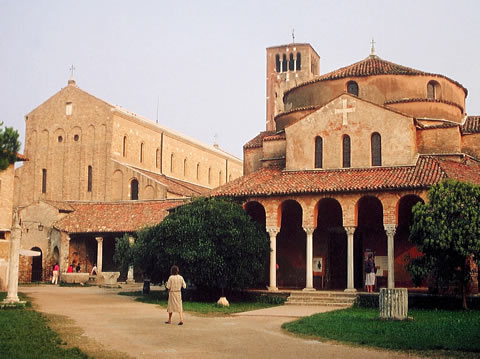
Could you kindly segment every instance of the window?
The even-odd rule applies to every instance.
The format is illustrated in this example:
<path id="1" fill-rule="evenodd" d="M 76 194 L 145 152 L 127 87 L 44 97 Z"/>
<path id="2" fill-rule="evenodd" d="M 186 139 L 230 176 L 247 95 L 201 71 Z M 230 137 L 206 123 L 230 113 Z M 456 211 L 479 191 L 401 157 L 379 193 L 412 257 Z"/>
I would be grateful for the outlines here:
<path id="1" fill-rule="evenodd" d="M 122 151 L 123 157 L 126 157 L 126 153 L 127 141 L 127 136 L 124 136 L 123 139 L 123 149 Z"/>
<path id="2" fill-rule="evenodd" d="M 351 165 L 351 143 L 350 138 L 348 135 L 344 135 L 343 140 L 343 167 L 345 168 L 349 168 Z"/>
<path id="3" fill-rule="evenodd" d="M 208 184 L 212 183 L 211 182 L 211 168 L 209 168 L 208 171 Z"/>
<path id="4" fill-rule="evenodd" d="M 427 85 L 427 98 L 430 99 L 437 99 L 439 98 L 439 94 L 440 86 L 438 83 L 438 82 L 431 80 Z"/>
<path id="5" fill-rule="evenodd" d="M 184 159 L 183 166 L 183 174 L 185 178 L 187 175 L 187 159 Z"/>
<path id="6" fill-rule="evenodd" d="M 219 171 L 219 175 L 218 184 L 221 185 L 222 183 L 222 171 Z"/>
<path id="7" fill-rule="evenodd" d="M 371 137 L 371 146 L 372 162 L 372 166 L 380 166 L 382 165 L 381 152 L 381 137 L 379 133 L 373 133 Z"/>
<path id="8" fill-rule="evenodd" d="M 59 144 L 60 143 L 63 141 L 63 137 L 62 136 L 58 136 L 57 141 L 58 139 Z"/>
<path id="9" fill-rule="evenodd" d="M 79 136 L 80 135 L 76 134 L 74 136 L 74 141 L 78 142 L 79 140 Z"/>
<path id="10" fill-rule="evenodd" d="M 47 187 L 47 169 L 42 169 L 42 193 L 46 193 Z"/>
<path id="11" fill-rule="evenodd" d="M 287 64 L 288 66 L 287 61 L 288 63 L 287 58 L 287 57 L 284 53 L 283 57 L 282 68 L 282 72 L 286 72 L 287 70 Z"/>
<path id="12" fill-rule="evenodd" d="M 297 54 L 296 69 L 297 71 L 301 70 L 301 53 L 298 52 Z"/>
<path id="13" fill-rule="evenodd" d="M 170 171 L 172 174 L 174 171 L 174 163 L 175 157 L 173 153 L 171 155 Z"/>
<path id="14" fill-rule="evenodd" d="M 355 81 L 349 81 L 347 84 L 347 92 L 356 96 L 358 96 L 358 90 L 359 92 L 358 85 Z"/>
<path id="15" fill-rule="evenodd" d="M 196 170 L 196 179 L 199 180 L 200 169 L 200 165 L 201 164 L 197 163 Z"/>
<path id="16" fill-rule="evenodd" d="M 72 102 L 66 102 L 66 114 L 67 116 L 72 115 Z"/>
<path id="17" fill-rule="evenodd" d="M 143 161 L 144 153 L 144 144 L 143 141 L 140 145 L 140 163 L 144 162 Z"/>
<path id="18" fill-rule="evenodd" d="M 133 179 L 131 182 L 131 200 L 138 200 L 138 181 L 137 179 Z"/>
<path id="19" fill-rule="evenodd" d="M 87 190 L 88 192 L 92 192 L 92 166 L 88 166 L 88 175 L 87 186 Z"/>
<path id="20" fill-rule="evenodd" d="M 319 136 L 318 135 L 315 139 L 315 168 L 322 168 L 323 162 L 323 141 L 321 137 Z"/>
<path id="21" fill-rule="evenodd" d="M 161 149 L 157 148 L 155 158 L 155 166 L 156 168 L 160 168 L 160 150 Z"/>
<path id="22" fill-rule="evenodd" d="M 281 72 L 281 67 L 280 56 L 278 53 L 276 56 L 276 72 Z"/>
<path id="23" fill-rule="evenodd" d="M 294 57 L 293 53 L 290 53 L 289 60 L 289 69 L 290 71 L 294 71 L 295 69 L 295 64 Z"/>

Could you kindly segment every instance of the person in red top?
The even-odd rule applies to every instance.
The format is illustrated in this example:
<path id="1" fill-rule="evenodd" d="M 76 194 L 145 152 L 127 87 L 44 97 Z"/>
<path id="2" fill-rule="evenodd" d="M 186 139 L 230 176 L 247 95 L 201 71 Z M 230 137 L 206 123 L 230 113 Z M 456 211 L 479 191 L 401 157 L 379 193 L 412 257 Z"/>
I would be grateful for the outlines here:
<path id="1" fill-rule="evenodd" d="M 71 266 L 70 264 L 67 270 L 67 273 L 73 273 L 73 264 Z"/>
<path id="2" fill-rule="evenodd" d="M 53 270 L 52 284 L 58 284 L 59 271 L 59 267 L 58 263 L 56 263 Z"/>

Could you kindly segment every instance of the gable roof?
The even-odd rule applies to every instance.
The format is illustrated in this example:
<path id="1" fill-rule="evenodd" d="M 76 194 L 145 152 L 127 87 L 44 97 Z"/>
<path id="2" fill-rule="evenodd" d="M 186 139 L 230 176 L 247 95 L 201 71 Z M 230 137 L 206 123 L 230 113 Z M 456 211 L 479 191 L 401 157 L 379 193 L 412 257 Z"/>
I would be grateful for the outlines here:
<path id="1" fill-rule="evenodd" d="M 324 193 L 399 190 L 404 189 L 426 189 L 446 178 L 454 178 L 464 181 L 480 184 L 480 163 L 471 161 L 470 163 L 445 160 L 432 156 L 420 156 L 414 166 L 379 167 L 343 169 L 286 171 L 279 168 L 264 168 L 235 180 L 215 190 L 211 195 L 215 196 L 252 197 L 259 196 Z"/>
<path id="2" fill-rule="evenodd" d="M 462 125 L 461 129 L 463 134 L 467 134 L 480 133 L 480 116 L 468 116 L 466 119 L 465 123 Z"/>
<path id="3" fill-rule="evenodd" d="M 410 75 L 431 76 L 443 78 L 453 83 L 464 90 L 466 96 L 469 92 L 459 83 L 443 75 L 425 72 L 390 62 L 382 59 L 375 55 L 370 55 L 365 59 L 350 65 L 341 68 L 320 76 L 314 79 L 305 82 L 284 92 L 285 96 L 294 89 L 316 82 L 341 79 L 351 77 L 364 77 L 376 75 Z"/>
<path id="4" fill-rule="evenodd" d="M 168 214 L 168 210 L 185 203 L 185 200 L 175 200 L 138 201 L 120 202 L 65 202 L 69 207 L 73 208 L 73 212 L 56 222 L 54 227 L 61 231 L 69 233 L 104 233 L 127 232 L 133 232 L 147 226 L 151 226 L 160 223 Z"/>

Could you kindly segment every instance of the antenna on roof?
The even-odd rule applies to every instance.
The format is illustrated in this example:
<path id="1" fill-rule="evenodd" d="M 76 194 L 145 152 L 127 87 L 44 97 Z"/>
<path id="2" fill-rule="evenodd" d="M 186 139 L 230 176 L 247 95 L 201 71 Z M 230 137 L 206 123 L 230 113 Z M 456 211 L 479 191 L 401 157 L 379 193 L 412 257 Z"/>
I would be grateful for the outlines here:
<path id="1" fill-rule="evenodd" d="M 294 45 L 295 41 L 295 30 L 293 27 L 292 32 L 292 42 Z"/>

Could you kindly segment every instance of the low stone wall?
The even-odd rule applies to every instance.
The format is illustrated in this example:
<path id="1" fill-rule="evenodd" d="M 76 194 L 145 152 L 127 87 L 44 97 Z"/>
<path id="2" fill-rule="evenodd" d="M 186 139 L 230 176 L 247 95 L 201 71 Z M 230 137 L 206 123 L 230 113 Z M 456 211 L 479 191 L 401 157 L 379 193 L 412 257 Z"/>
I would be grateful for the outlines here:
<path id="1" fill-rule="evenodd" d="M 89 273 L 61 273 L 60 276 L 60 281 L 66 283 L 73 284 L 77 283 L 84 284 L 88 282 L 89 278 Z"/>

